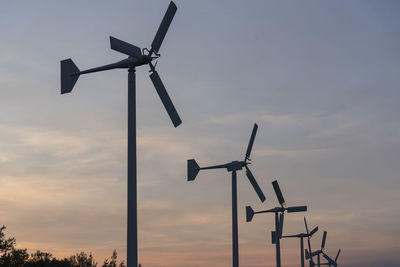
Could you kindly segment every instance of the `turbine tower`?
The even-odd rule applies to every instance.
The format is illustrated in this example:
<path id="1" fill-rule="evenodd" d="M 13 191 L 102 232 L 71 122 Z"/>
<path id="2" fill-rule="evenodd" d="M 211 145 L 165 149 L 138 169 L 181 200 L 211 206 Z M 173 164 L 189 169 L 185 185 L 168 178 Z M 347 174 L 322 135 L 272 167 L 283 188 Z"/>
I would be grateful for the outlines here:
<path id="1" fill-rule="evenodd" d="M 242 170 L 244 166 L 246 170 L 246 175 L 252 185 L 262 203 L 265 201 L 265 197 L 255 178 L 247 165 L 251 162 L 250 156 L 253 144 L 256 134 L 258 127 L 255 123 L 253 129 L 251 136 L 247 149 L 244 161 L 234 161 L 225 164 L 206 167 L 199 167 L 199 166 L 194 159 L 188 160 L 188 181 L 193 181 L 197 175 L 200 170 L 211 169 L 218 169 L 223 168 L 232 173 L 232 247 L 233 267 L 239 267 L 238 242 L 238 230 L 237 207 L 237 171 Z"/>
<path id="2" fill-rule="evenodd" d="M 256 212 L 249 206 L 246 207 L 246 221 L 248 222 L 252 221 L 254 214 L 263 213 L 275 213 L 275 231 L 272 231 L 271 235 L 272 239 L 272 244 L 276 244 L 276 263 L 277 267 L 281 267 L 280 244 L 280 240 L 282 237 L 283 230 L 284 214 L 285 210 L 289 213 L 296 212 L 302 212 L 307 211 L 307 206 L 299 206 L 287 207 L 278 183 L 275 179 L 272 183 L 275 193 L 281 206 L 280 207 L 276 207 L 272 209 L 261 211 Z"/>
<path id="3" fill-rule="evenodd" d="M 301 233 L 299 234 L 282 236 L 282 238 L 300 238 L 300 243 L 301 267 L 305 267 L 304 262 L 304 238 L 308 238 L 312 237 L 313 234 L 318 231 L 318 226 L 314 228 L 311 232 L 308 232 L 307 223 L 306 224 L 306 219 L 304 216 L 304 219 L 306 226 L 307 233 Z"/>
<path id="4" fill-rule="evenodd" d="M 136 149 L 136 83 L 135 68 L 144 65 L 148 64 L 150 68 L 150 78 L 175 128 L 181 124 L 181 120 L 155 68 L 156 65 L 151 62 L 160 57 L 159 50 L 177 9 L 176 5 L 171 1 L 152 43 L 150 49 L 145 48 L 141 49 L 138 47 L 110 36 L 111 49 L 115 50 L 128 56 L 126 59 L 110 64 L 82 71 L 81 72 L 71 59 L 61 60 L 61 94 L 70 93 L 81 74 L 103 71 L 113 69 L 123 69 L 128 69 L 128 164 L 127 183 L 128 187 L 127 234 L 127 266 L 134 267 L 138 267 L 138 249 L 137 244 L 138 240 L 137 233 L 137 172 Z"/>

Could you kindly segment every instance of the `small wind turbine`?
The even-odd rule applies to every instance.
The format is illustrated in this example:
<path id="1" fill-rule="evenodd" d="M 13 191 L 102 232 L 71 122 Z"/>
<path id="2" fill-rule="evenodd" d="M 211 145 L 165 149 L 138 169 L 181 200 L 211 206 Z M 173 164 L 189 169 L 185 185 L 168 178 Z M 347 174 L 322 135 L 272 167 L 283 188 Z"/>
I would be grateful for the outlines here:
<path id="1" fill-rule="evenodd" d="M 251 162 L 250 156 L 253 144 L 256 134 L 258 127 L 255 123 L 253 129 L 251 136 L 247 149 L 245 159 L 242 161 L 234 161 L 225 164 L 206 167 L 199 167 L 199 166 L 194 159 L 188 160 L 188 181 L 193 181 L 197 175 L 200 170 L 226 168 L 228 172 L 232 172 L 232 245 L 233 267 L 239 267 L 238 242 L 238 230 L 237 207 L 237 174 L 236 172 L 243 169 L 243 166 L 246 170 L 246 175 L 251 183 L 259 198 L 263 202 L 265 201 L 265 197 L 255 178 L 247 165 Z"/>
<path id="2" fill-rule="evenodd" d="M 126 59 L 110 64 L 82 71 L 81 72 L 71 59 L 61 60 L 61 94 L 70 93 L 74 86 L 80 75 L 95 72 L 123 68 L 128 69 L 128 169 L 128 185 L 127 246 L 127 262 L 128 266 L 138 266 L 137 245 L 137 183 L 136 140 L 136 85 L 135 68 L 143 65 L 148 64 L 150 68 L 150 78 L 167 112 L 175 127 L 181 125 L 181 120 L 155 68 L 156 64 L 153 65 L 152 61 L 160 57 L 159 50 L 166 34 L 177 10 L 176 5 L 171 1 L 152 43 L 150 49 L 145 48 L 141 49 L 138 47 L 110 36 L 111 49 L 115 50 L 128 56 Z"/>
<path id="3" fill-rule="evenodd" d="M 340 249 L 339 249 L 337 254 L 335 260 L 334 260 L 327 255 L 324 250 L 325 248 L 326 241 L 327 235 L 327 231 L 324 231 L 323 237 L 322 239 L 321 246 L 320 250 L 318 250 L 313 252 L 312 253 L 310 241 L 309 244 L 309 250 L 308 252 L 306 248 L 306 259 L 310 259 L 310 265 L 311 267 L 315 266 L 315 264 L 312 258 L 315 256 L 317 256 L 317 266 L 319 267 L 322 265 L 327 265 L 336 267 L 337 265 L 337 260 L 341 251 Z M 322 255 L 327 261 L 327 263 L 321 263 L 320 255 Z M 310 250 L 310 254 L 309 252 Z"/>
<path id="4" fill-rule="evenodd" d="M 332 267 L 337 267 L 337 260 L 341 251 L 340 249 L 339 249 L 335 258 L 335 260 L 334 260 L 328 256 L 325 252 L 323 252 L 323 256 L 328 262 L 322 265 L 329 265 L 329 267 L 334 266 Z"/>
<path id="5" fill-rule="evenodd" d="M 320 249 L 316 251 L 312 251 L 311 249 L 311 245 L 310 241 L 308 244 L 309 248 L 309 250 L 308 252 L 306 248 L 305 252 L 306 256 L 305 257 L 306 259 L 310 259 L 310 266 L 313 267 L 315 264 L 312 257 L 317 256 L 317 266 L 320 267 L 321 263 L 321 260 L 320 255 L 324 253 L 325 243 L 326 243 L 327 231 L 324 231 Z"/>
<path id="6" fill-rule="evenodd" d="M 249 206 L 246 207 L 246 222 L 250 222 L 255 214 L 262 213 L 275 213 L 275 231 L 272 232 L 272 244 L 276 244 L 276 261 L 277 267 L 281 267 L 280 244 L 280 240 L 282 237 L 283 230 L 284 214 L 285 210 L 289 213 L 296 212 L 302 212 L 307 211 L 307 206 L 300 206 L 286 207 L 286 204 L 280 189 L 277 181 L 275 179 L 272 183 L 275 193 L 281 206 L 280 207 L 276 207 L 272 209 L 261 211 L 256 212 Z"/>
<path id="7" fill-rule="evenodd" d="M 299 234 L 282 236 L 282 238 L 300 238 L 300 248 L 301 254 L 300 252 L 301 258 L 301 267 L 305 267 L 304 262 L 304 238 L 308 238 L 312 237 L 313 234 L 318 231 L 318 226 L 314 228 L 311 232 L 308 232 L 308 230 L 306 222 L 306 218 L 304 216 L 304 219 L 306 226 L 307 233 L 301 233 Z"/>

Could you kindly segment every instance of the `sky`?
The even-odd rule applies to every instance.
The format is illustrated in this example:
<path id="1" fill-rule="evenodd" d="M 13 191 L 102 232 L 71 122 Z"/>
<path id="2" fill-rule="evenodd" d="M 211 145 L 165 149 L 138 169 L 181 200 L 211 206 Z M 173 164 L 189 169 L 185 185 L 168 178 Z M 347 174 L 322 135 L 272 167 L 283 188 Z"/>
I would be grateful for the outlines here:
<path id="1" fill-rule="evenodd" d="M 258 123 L 259 127 L 253 148 L 251 169 L 267 198 L 264 204 L 260 202 L 243 172 L 238 173 L 239 259 L 243 267 L 275 266 L 275 251 L 270 239 L 274 217 L 270 214 L 257 215 L 251 223 L 245 223 L 245 205 L 251 205 L 256 211 L 278 206 L 271 182 L 277 179 L 288 205 L 308 205 L 308 213 L 286 214 L 283 234 L 304 233 L 303 216 L 307 217 L 310 228 L 316 226 L 320 229 L 312 239 L 313 250 L 319 248 L 323 230 L 329 231 L 325 250 L 332 256 L 341 248 L 340 266 L 365 267 L 398 266 L 400 245 L 400 164 L 399 72 L 400 68 L 400 4 L 396 1 L 177 1 L 178 10 L 162 46 L 157 69 L 183 121 L 181 126 L 174 128 L 149 78 L 147 66 L 137 69 L 137 92 L 139 260 L 143 267 L 172 267 L 231 266 L 231 195 L 230 174 L 223 170 L 201 171 L 195 181 L 187 182 L 185 161 L 194 157 L 201 167 L 243 159 L 253 124 Z M 149 47 L 169 1 L 42 1 L 1 2 L 0 7 L 0 223 L 7 226 L 6 235 L 16 237 L 18 247 L 51 252 L 54 256 L 65 257 L 81 251 L 92 252 L 99 263 L 115 249 L 123 260 L 126 254 L 126 184 L 127 70 L 116 70 L 81 76 L 70 94 L 60 95 L 60 60 L 71 58 L 81 70 L 121 60 L 125 57 L 109 48 L 109 35 L 142 47 Z M 283 239 L 282 244 L 282 266 L 299 266 L 299 240 Z"/>

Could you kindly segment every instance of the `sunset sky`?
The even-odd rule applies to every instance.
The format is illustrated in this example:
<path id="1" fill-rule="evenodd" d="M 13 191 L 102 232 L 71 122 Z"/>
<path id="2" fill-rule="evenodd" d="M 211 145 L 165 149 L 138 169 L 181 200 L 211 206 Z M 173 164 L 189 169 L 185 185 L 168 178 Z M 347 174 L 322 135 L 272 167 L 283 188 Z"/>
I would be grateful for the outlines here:
<path id="1" fill-rule="evenodd" d="M 143 267 L 231 267 L 231 178 L 225 170 L 202 171 L 193 183 L 186 180 L 186 160 L 194 158 L 203 166 L 243 159 L 253 124 L 257 122 L 259 127 L 252 155 L 252 170 L 267 198 L 262 204 L 242 171 L 238 173 L 239 259 L 242 267 L 275 266 L 275 249 L 270 240 L 274 219 L 272 214 L 257 215 L 251 223 L 245 223 L 245 205 L 251 205 L 257 210 L 278 206 L 271 182 L 277 178 L 288 205 L 308 205 L 308 213 L 288 214 L 285 218 L 284 235 L 304 232 L 303 216 L 307 217 L 309 227 L 320 226 L 312 242 L 313 248 L 319 249 L 323 230 L 328 230 L 326 250 L 333 257 L 341 247 L 340 267 L 399 267 L 400 255 L 400 6 L 399 1 L 211 1 L 191 1 L 175 0 L 178 10 L 163 44 L 157 69 L 183 121 L 181 126 L 174 128 L 150 80 L 147 66 L 137 69 L 137 89 L 139 260 Z M 123 55 L 110 49 L 109 39 L 111 35 L 141 47 L 149 47 L 169 1 L 26 1 L 1 2 L 0 10 L 0 225 L 7 225 L 6 235 L 16 237 L 18 247 L 51 252 L 54 256 L 65 257 L 81 251 L 91 252 L 99 263 L 116 249 L 124 260 L 126 253 L 126 186 L 127 70 L 116 70 L 81 76 L 71 94 L 60 95 L 60 60 L 71 58 L 81 70 L 125 59 Z M 282 243 L 282 267 L 300 266 L 298 240 L 284 239 Z"/>

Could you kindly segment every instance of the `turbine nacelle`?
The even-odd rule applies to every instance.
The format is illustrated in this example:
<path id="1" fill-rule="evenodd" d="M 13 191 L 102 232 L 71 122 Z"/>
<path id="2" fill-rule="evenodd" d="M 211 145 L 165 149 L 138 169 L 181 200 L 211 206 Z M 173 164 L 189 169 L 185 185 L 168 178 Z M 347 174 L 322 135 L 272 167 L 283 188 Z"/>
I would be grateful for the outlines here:
<path id="1" fill-rule="evenodd" d="M 228 166 L 226 167 L 228 172 L 234 171 L 241 170 L 248 164 L 243 161 L 232 161 L 231 163 L 225 164 Z"/>

